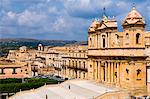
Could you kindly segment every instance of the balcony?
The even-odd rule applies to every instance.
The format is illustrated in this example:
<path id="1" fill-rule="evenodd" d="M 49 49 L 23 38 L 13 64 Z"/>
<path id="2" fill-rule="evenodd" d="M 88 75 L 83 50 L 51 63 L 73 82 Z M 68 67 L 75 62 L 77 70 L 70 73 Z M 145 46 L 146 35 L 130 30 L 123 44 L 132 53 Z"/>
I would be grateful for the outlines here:
<path id="1" fill-rule="evenodd" d="M 80 68 L 76 66 L 71 66 L 67 65 L 67 68 L 71 69 L 84 71 L 87 72 L 88 71 L 87 68 L 84 68 L 80 67 Z"/>

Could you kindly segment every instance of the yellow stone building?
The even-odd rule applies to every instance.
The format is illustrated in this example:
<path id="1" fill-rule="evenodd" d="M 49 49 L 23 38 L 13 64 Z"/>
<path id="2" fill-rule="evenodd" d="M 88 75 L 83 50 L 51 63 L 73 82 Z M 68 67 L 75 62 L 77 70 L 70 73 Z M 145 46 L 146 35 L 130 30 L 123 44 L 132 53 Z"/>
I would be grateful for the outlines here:
<path id="1" fill-rule="evenodd" d="M 30 68 L 27 63 L 23 62 L 14 62 L 10 60 L 8 60 L 4 58 L 0 58 L 0 79 L 11 78 L 24 78 L 32 76 L 30 74 L 30 69 L 28 68 Z"/>
<path id="2" fill-rule="evenodd" d="M 145 26 L 146 24 L 143 17 L 141 15 L 136 9 L 134 6 L 132 9 L 125 18 L 122 23 L 123 30 L 122 32 L 118 32 L 117 25 L 117 21 L 113 18 L 111 19 L 104 15 L 101 21 L 97 20 L 94 20 L 90 27 L 88 31 L 88 78 L 95 81 L 103 83 L 107 85 L 114 86 L 116 86 L 130 90 L 135 93 L 139 91 L 141 93 L 146 91 L 147 82 L 147 76 L 148 76 L 147 72 L 148 64 L 150 61 L 148 59 L 150 48 L 149 50 L 150 44 L 150 33 L 145 31 Z"/>
<path id="3" fill-rule="evenodd" d="M 46 62 L 46 66 L 54 67 L 55 69 L 55 70 L 54 74 L 60 76 L 64 77 L 64 78 L 68 77 L 66 78 L 76 78 L 87 79 L 87 71 L 88 67 L 87 62 L 88 57 L 87 56 L 87 46 L 81 45 L 72 45 L 60 46 L 54 47 L 46 46 L 42 46 L 41 43 L 38 47 L 38 52 L 37 57 L 39 57 L 44 58 Z"/>
<path id="4" fill-rule="evenodd" d="M 62 74 L 64 77 L 73 78 L 81 79 L 85 79 L 89 78 L 87 76 L 88 67 L 87 62 L 88 57 L 87 56 L 87 46 L 83 45 L 74 45 L 70 46 L 66 46 L 67 51 L 68 51 L 67 55 L 62 57 L 62 58 L 64 61 L 62 65 Z"/>
<path id="5" fill-rule="evenodd" d="M 25 46 L 23 46 L 18 49 L 20 50 L 10 50 L 8 55 L 7 58 L 8 59 L 16 61 L 27 61 L 32 60 L 36 58 L 36 52 L 38 51 L 29 49 Z"/>

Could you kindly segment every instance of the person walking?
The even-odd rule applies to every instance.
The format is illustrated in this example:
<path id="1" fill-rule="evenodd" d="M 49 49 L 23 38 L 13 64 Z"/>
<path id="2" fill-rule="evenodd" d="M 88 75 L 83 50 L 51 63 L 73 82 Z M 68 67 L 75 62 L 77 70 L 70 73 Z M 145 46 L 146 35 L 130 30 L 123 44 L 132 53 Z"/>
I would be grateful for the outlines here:
<path id="1" fill-rule="evenodd" d="M 47 93 L 46 95 L 46 99 L 48 99 Z"/>
<path id="2" fill-rule="evenodd" d="M 71 87 L 70 88 L 70 84 L 68 87 L 69 91 Z"/>

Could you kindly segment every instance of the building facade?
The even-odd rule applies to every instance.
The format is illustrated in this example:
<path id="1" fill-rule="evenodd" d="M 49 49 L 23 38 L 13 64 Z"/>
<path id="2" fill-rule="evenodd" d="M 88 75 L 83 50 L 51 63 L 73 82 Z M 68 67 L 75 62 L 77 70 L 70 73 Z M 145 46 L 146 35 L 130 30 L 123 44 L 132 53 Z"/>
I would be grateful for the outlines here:
<path id="1" fill-rule="evenodd" d="M 30 76 L 31 73 L 29 68 L 31 67 L 26 63 L 24 62 L 13 62 L 13 61 L 1 58 L 0 61 L 0 79 L 11 78 L 21 78 L 30 77 L 31 75 Z"/>
<path id="2" fill-rule="evenodd" d="M 145 23 L 144 19 L 141 15 L 136 9 L 134 6 L 123 21 L 122 25 L 123 29 L 123 32 L 118 32 L 117 26 L 117 22 L 114 18 L 110 19 L 106 16 L 104 15 L 101 21 L 97 20 L 94 20 L 94 21 L 91 25 L 88 31 L 88 78 L 95 81 L 103 83 L 107 85 L 114 86 L 116 86 L 130 90 L 133 92 L 137 93 L 139 90 L 140 94 L 142 90 L 144 92 L 146 91 L 147 83 L 147 75 L 148 77 L 147 71 L 149 60 L 147 60 L 149 55 L 148 54 L 150 50 L 149 48 L 150 42 L 150 37 L 149 35 L 150 33 L 145 31 Z M 147 54 L 144 53 L 147 51 Z"/>
<path id="3" fill-rule="evenodd" d="M 68 46 L 66 47 L 68 51 L 67 55 L 62 57 L 62 58 L 64 61 L 62 67 L 62 75 L 69 78 L 85 79 L 87 79 L 87 70 L 88 72 L 87 68 L 88 70 L 87 59 L 88 59 L 87 54 L 87 46 L 83 45 L 71 45 L 73 46 Z"/>
<path id="4" fill-rule="evenodd" d="M 42 47 L 41 43 L 39 47 L 38 45 L 38 49 L 45 49 L 43 50 L 39 50 L 39 52 L 37 56 L 40 57 L 45 58 L 46 62 L 46 66 L 54 67 L 55 71 L 54 72 L 55 75 L 61 76 L 65 78 L 76 78 L 87 79 L 87 71 L 88 67 L 87 62 L 87 46 L 85 45 L 68 45 L 64 46 L 54 47 L 45 46 L 44 48 L 39 48 Z"/>

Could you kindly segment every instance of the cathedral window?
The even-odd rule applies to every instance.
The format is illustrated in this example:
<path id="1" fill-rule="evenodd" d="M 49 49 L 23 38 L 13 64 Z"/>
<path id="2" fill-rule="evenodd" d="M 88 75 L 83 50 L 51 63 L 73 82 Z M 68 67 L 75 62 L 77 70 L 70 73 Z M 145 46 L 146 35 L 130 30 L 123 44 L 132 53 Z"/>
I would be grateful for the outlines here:
<path id="1" fill-rule="evenodd" d="M 126 73 L 129 74 L 129 69 L 126 69 Z"/>
<path id="2" fill-rule="evenodd" d="M 90 47 L 92 47 L 92 38 L 90 38 L 90 42 L 89 43 Z"/>
<path id="3" fill-rule="evenodd" d="M 117 72 L 115 72 L 115 76 L 117 79 Z"/>
<path id="4" fill-rule="evenodd" d="M 137 71 L 137 76 L 140 74 L 141 70 L 139 68 Z"/>
<path id="5" fill-rule="evenodd" d="M 90 65 L 90 68 L 92 68 L 92 65 Z"/>
<path id="6" fill-rule="evenodd" d="M 126 43 L 126 45 L 129 45 L 129 34 L 127 32 L 125 37 Z"/>
<path id="7" fill-rule="evenodd" d="M 103 44 L 102 42 L 103 46 L 101 47 L 105 48 L 106 46 L 105 42 L 106 43 L 105 35 L 102 35 L 102 40 Z"/>
<path id="8" fill-rule="evenodd" d="M 130 34 L 126 33 L 126 39 L 129 39 L 129 35 Z"/>
<path id="9" fill-rule="evenodd" d="M 119 35 L 115 34 L 116 38 L 116 45 L 119 45 L 120 41 L 119 39 Z"/>
<path id="10" fill-rule="evenodd" d="M 136 44 L 139 44 L 140 36 L 140 34 L 138 32 L 136 35 Z"/>

